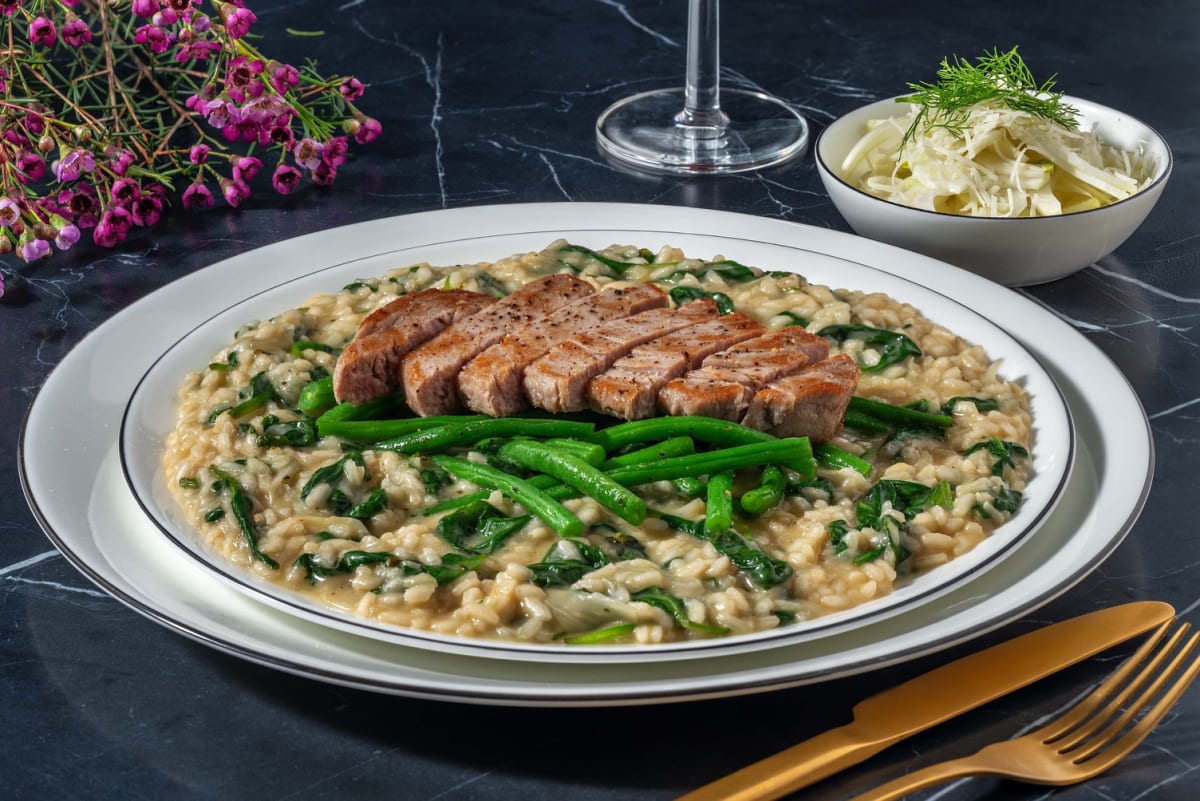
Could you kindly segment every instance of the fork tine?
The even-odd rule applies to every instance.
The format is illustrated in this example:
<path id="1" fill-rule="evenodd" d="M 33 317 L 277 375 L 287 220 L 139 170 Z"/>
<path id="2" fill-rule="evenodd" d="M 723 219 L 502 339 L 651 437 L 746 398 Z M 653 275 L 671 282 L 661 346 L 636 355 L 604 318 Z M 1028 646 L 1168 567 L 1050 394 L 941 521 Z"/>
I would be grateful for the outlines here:
<path id="1" fill-rule="evenodd" d="M 1149 661 L 1145 662 L 1147 654 L 1141 649 L 1107 681 L 1093 693 L 1095 699 L 1086 715 L 1072 727 L 1063 729 L 1058 735 L 1043 739 L 1048 744 L 1056 744 L 1059 752 L 1067 752 L 1092 738 L 1098 730 L 1105 728 L 1121 709 L 1161 667 L 1179 641 L 1190 628 L 1189 624 L 1182 623 L 1164 643 L 1165 628 L 1158 630 L 1150 645 L 1156 649 Z M 1139 670 L 1136 674 L 1132 674 L 1133 669 Z"/>
<path id="2" fill-rule="evenodd" d="M 1068 734 L 1093 715 L 1127 679 L 1155 649 L 1175 620 L 1173 617 L 1162 623 L 1142 645 L 1113 673 L 1100 685 L 1065 714 L 1049 723 L 1038 732 L 1044 742 L 1051 742 Z"/>
<path id="3" fill-rule="evenodd" d="M 1193 658 L 1171 686 L 1163 693 L 1163 687 L 1178 674 L 1186 659 L 1190 659 L 1200 640 L 1200 633 L 1195 633 L 1184 644 L 1164 671 L 1119 718 L 1109 725 L 1093 743 L 1079 753 L 1072 755 L 1076 764 L 1087 763 L 1088 767 L 1097 770 L 1102 770 L 1132 751 L 1149 733 L 1173 706 L 1200 672 L 1200 657 Z M 1161 697 L 1131 726 L 1140 711 L 1145 709 L 1161 691 Z M 1115 739 L 1122 731 L 1126 732 Z"/>

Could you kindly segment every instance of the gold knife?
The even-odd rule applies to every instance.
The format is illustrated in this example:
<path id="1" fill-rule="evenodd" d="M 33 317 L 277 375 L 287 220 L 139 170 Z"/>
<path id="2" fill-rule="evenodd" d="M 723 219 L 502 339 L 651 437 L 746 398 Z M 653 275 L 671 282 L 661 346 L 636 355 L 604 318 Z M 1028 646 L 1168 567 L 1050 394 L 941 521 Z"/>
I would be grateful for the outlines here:
<path id="1" fill-rule="evenodd" d="M 862 701 L 853 708 L 853 722 L 821 734 L 680 797 L 677 801 L 765 801 L 778 798 L 856 764 L 905 738 L 993 700 L 1101 652 L 1150 629 L 1175 615 L 1171 604 L 1149 601 L 1131 603 L 1096 611 L 1033 631 L 951 662 Z"/>

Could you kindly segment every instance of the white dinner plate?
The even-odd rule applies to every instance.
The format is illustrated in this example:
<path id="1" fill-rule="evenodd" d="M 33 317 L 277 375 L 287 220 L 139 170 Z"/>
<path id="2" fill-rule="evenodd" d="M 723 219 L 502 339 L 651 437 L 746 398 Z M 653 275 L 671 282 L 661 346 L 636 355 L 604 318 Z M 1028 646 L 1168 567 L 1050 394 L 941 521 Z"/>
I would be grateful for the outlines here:
<path id="1" fill-rule="evenodd" d="M 1116 547 L 1141 511 L 1152 475 L 1151 442 L 1144 412 L 1120 371 L 1078 333 L 1028 300 L 962 270 L 865 239 L 775 220 L 695 209 L 609 204 L 537 204 L 450 210 L 365 223 L 290 240 L 228 260 L 167 286 L 103 324 L 68 355 L 46 381 L 29 412 L 20 443 L 20 469 L 28 500 L 50 538 L 76 566 L 104 589 L 148 617 L 209 645 L 254 661 L 315 678 L 386 692 L 487 703 L 570 705 L 646 702 L 711 697 L 794 685 L 855 673 L 937 650 L 984 633 L 1040 606 L 1075 584 Z M 126 403 L 151 362 L 203 320 L 226 309 L 229 285 L 249 299 L 282 283 L 360 257 L 364 265 L 377 255 L 446 242 L 479 244 L 478 261 L 499 258 L 493 243 L 516 235 L 545 245 L 556 231 L 631 232 L 625 241 L 645 245 L 650 231 L 700 257 L 721 253 L 766 267 L 774 266 L 752 258 L 755 247 L 779 247 L 839 260 L 853 268 L 874 267 L 962 302 L 986 298 L 988 319 L 1012 333 L 1060 387 L 1076 425 L 1076 460 L 1058 504 L 991 568 L 895 615 L 807 639 L 686 659 L 568 665 L 500 659 L 382 641 L 314 622 L 234 590 L 218 575 L 167 541 L 139 507 L 123 480 L 116 448 L 117 432 Z M 82 401 L 93 411 L 87 419 L 75 413 Z M 688 243 L 723 241 L 717 250 Z"/>
<path id="2" fill-rule="evenodd" d="M 900 614 L 994 568 L 1045 520 L 1064 489 L 1073 451 L 1072 425 L 1062 395 L 1038 361 L 1004 330 L 966 306 L 942 294 L 883 271 L 805 247 L 661 229 L 645 224 L 639 229 L 568 228 L 460 238 L 463 228 L 455 226 L 439 233 L 455 237 L 448 241 L 384 236 L 360 249 L 347 245 L 342 262 L 297 276 L 290 260 L 269 257 L 262 249 L 210 270 L 206 285 L 190 290 L 195 326 L 152 361 L 131 397 L 120 435 L 121 461 L 136 499 L 173 544 L 239 591 L 311 621 L 382 640 L 447 652 L 484 654 L 490 657 L 563 662 L 639 661 L 691 658 L 775 647 L 817 637 Z M 528 643 L 447 635 L 391 625 L 330 608 L 232 563 L 202 540 L 168 491 L 161 463 L 168 433 L 175 427 L 179 388 L 190 371 L 207 363 L 230 342 L 231 333 L 251 321 L 267 319 L 306 302 L 316 293 L 335 292 L 348 283 L 416 263 L 453 265 L 495 261 L 512 254 L 537 251 L 560 239 L 599 250 L 612 244 L 633 244 L 657 252 L 664 244 L 679 247 L 689 256 L 710 259 L 720 256 L 767 269 L 797 271 L 813 283 L 885 293 L 915 307 L 926 317 L 983 347 L 991 359 L 1001 361 L 1001 375 L 1022 385 L 1029 396 L 1034 424 L 1034 473 L 1024 489 L 1021 507 L 1014 517 L 967 554 L 901 584 L 897 591 L 851 609 L 757 633 L 650 645 L 610 645 L 571 649 L 560 643 Z M 231 275 L 267 269 L 281 284 L 249 297 L 229 291 Z M 426 236 L 438 236 L 439 230 L 431 225 Z"/>

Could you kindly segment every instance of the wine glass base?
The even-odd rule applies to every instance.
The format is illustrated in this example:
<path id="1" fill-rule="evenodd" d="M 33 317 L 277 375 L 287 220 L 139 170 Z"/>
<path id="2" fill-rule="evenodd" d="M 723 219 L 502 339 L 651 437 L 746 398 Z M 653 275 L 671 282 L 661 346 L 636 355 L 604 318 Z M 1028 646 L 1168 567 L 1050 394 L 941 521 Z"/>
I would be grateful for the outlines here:
<path id="1" fill-rule="evenodd" d="M 722 88 L 719 96 L 724 124 L 708 125 L 686 124 L 677 120 L 685 105 L 684 88 L 673 88 L 642 93 L 625 98 L 606 109 L 596 122 L 597 141 L 601 151 L 616 161 L 642 170 L 687 174 L 744 172 L 780 164 L 803 153 L 809 142 L 808 124 L 800 113 L 782 101 L 760 92 Z"/>

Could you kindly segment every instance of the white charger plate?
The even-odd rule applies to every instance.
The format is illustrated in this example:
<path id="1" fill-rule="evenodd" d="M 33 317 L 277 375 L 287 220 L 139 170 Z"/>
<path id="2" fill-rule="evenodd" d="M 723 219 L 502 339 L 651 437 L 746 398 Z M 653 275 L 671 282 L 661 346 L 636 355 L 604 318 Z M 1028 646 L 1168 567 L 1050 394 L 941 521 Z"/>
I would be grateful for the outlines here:
<path id="1" fill-rule="evenodd" d="M 515 659 L 567 662 L 635 661 L 690 658 L 775 647 L 817 637 L 905 612 L 994 567 L 1045 519 L 1061 495 L 1071 463 L 1074 442 L 1070 418 L 1060 392 L 1038 361 L 1004 330 L 955 300 L 886 272 L 832 255 L 775 243 L 657 229 L 559 229 L 457 238 L 464 227 L 431 225 L 425 236 L 454 236 L 450 241 L 399 239 L 395 251 L 377 252 L 387 241 L 369 242 L 360 250 L 348 242 L 343 262 L 296 277 L 290 260 L 271 259 L 261 249 L 205 271 L 209 280 L 190 291 L 196 326 L 154 360 L 133 393 L 121 428 L 120 458 L 135 497 L 172 543 L 239 591 L 311 621 L 382 640 L 441 651 Z M 886 293 L 915 307 L 928 318 L 983 346 L 990 358 L 1001 361 L 1003 376 L 1021 383 L 1029 395 L 1035 427 L 1034 474 L 1025 488 L 1022 506 L 1015 516 L 969 553 L 905 583 L 893 593 L 857 607 L 804 622 L 752 634 L 652 645 L 616 645 L 574 648 L 557 643 L 526 643 L 446 635 L 389 625 L 330 608 L 230 562 L 204 542 L 168 492 L 160 462 L 167 436 L 175 424 L 179 388 L 188 372 L 207 363 L 228 344 L 231 333 L 250 321 L 266 319 L 307 302 L 315 293 L 333 292 L 354 280 L 382 275 L 388 270 L 420 262 L 449 266 L 494 261 L 512 254 L 539 250 L 559 239 L 598 249 L 614 243 L 639 245 L 654 250 L 674 244 L 693 257 L 712 258 L 719 255 L 759 267 L 800 271 L 811 283 Z M 265 270 L 283 283 L 244 299 L 227 291 L 235 276 Z"/>
<path id="2" fill-rule="evenodd" d="M 854 673 L 938 650 L 995 628 L 1063 593 L 1096 566 L 1122 540 L 1142 508 L 1152 473 L 1152 450 L 1145 415 L 1125 379 L 1101 353 L 1068 326 L 1022 297 L 946 264 L 845 234 L 724 212 L 611 204 L 536 204 L 434 212 L 350 226 L 281 243 L 211 267 L 155 293 L 100 327 L 64 359 L 36 397 L 21 435 L 20 469 L 28 500 L 50 538 L 76 566 L 104 589 L 146 616 L 209 645 L 254 661 L 316 678 L 385 692 L 486 703 L 584 705 L 692 699 L 789 686 Z M 278 285 L 277 270 L 243 269 L 250 255 L 259 267 L 285 264 L 287 278 L 346 262 L 348 242 L 352 253 L 375 254 L 395 251 L 397 242 L 438 242 L 442 231 L 471 231 L 476 239 L 590 229 L 603 232 L 667 232 L 667 241 L 688 246 L 688 237 L 720 237 L 738 246 L 719 249 L 742 258 L 741 246 L 767 243 L 880 268 L 956 299 L 987 298 L 989 319 L 1013 333 L 1059 384 L 1076 421 L 1077 458 L 1059 505 L 993 568 L 906 609 L 905 614 L 794 642 L 685 659 L 568 665 L 498 659 L 384 642 L 312 622 L 239 592 L 162 537 L 125 487 L 115 449 L 121 414 L 146 365 L 194 326 L 205 287 L 235 280 L 248 297 Z M 74 413 L 82 399 L 95 411 L 87 420 Z M 158 344 L 147 341 L 146 330 L 165 332 Z M 212 300 L 210 314 L 224 309 L 225 300 Z M 488 242 L 480 261 L 498 256 Z"/>

